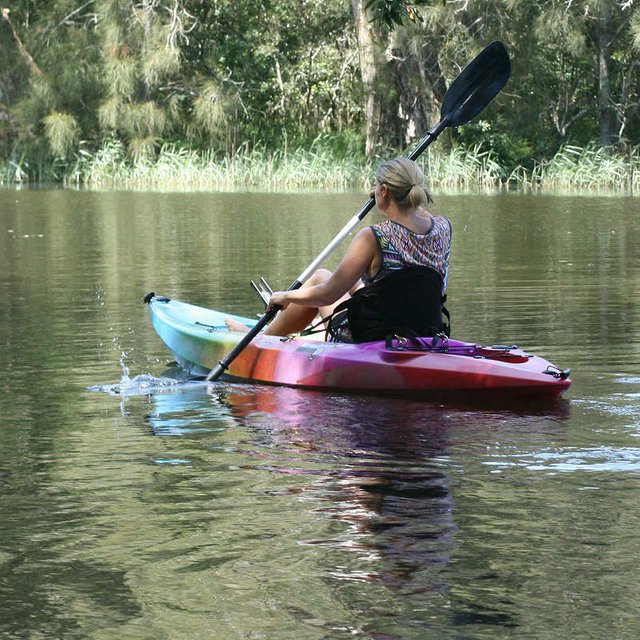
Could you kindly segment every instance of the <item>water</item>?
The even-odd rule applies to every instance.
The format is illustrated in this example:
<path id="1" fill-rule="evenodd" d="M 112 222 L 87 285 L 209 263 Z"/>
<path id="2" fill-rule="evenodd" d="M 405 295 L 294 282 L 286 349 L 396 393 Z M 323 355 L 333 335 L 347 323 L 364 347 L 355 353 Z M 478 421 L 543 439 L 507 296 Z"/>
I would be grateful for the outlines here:
<path id="1" fill-rule="evenodd" d="M 226 383 L 207 384 L 182 377 L 152 330 L 141 298 L 149 291 L 250 316 L 261 309 L 247 282 L 264 274 L 273 286 L 286 287 L 363 202 L 357 194 L 165 194 L 81 192 L 45 189 L 0 191 L 0 357 L 3 371 L 0 416 L 0 638 L 185 638 L 372 639 L 636 638 L 638 617 L 640 441 L 640 321 L 637 199 L 600 197 L 440 196 L 435 210 L 451 215 L 455 231 L 449 302 L 455 337 L 487 343 L 515 343 L 573 371 L 574 385 L 564 400 L 551 406 L 486 408 Z"/>

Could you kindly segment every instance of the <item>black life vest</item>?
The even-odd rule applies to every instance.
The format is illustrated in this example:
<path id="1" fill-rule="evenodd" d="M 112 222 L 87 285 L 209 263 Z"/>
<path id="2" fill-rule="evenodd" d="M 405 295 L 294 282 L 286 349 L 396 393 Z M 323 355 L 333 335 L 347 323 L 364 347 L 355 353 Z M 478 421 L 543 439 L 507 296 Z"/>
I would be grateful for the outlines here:
<path id="1" fill-rule="evenodd" d="M 350 332 L 354 342 L 366 342 L 386 339 L 391 336 L 400 336 L 408 338 L 423 336 L 433 336 L 439 333 L 449 334 L 449 314 L 444 306 L 445 298 L 442 294 L 442 276 L 432 268 L 424 266 L 409 266 L 392 272 L 377 282 L 360 289 L 348 300 L 337 306 L 330 320 L 328 328 L 329 339 L 339 339 L 339 331 L 335 331 L 345 320 L 345 313 Z"/>

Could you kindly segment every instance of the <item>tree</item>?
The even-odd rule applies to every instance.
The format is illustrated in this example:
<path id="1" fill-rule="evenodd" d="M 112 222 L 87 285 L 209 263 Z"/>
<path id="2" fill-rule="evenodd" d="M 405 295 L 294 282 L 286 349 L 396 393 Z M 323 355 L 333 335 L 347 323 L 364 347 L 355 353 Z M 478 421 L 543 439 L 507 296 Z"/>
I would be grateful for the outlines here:
<path id="1" fill-rule="evenodd" d="M 501 12 L 493 13 L 489 19 L 485 16 L 486 8 L 469 8 L 467 3 L 390 0 L 353 0 L 358 33 L 365 32 L 370 42 L 366 42 L 364 37 L 359 37 L 363 83 L 368 93 L 367 101 L 378 104 L 378 111 L 366 106 L 368 156 L 376 148 L 386 143 L 395 148 L 402 148 L 424 134 L 439 118 L 439 109 L 448 85 L 467 62 L 500 30 L 496 23 L 496 16 L 503 16 Z M 362 65 L 363 53 L 367 48 L 373 52 L 366 57 L 368 64 Z M 362 25 L 366 20 L 368 29 L 363 30 Z"/>
<path id="2" fill-rule="evenodd" d="M 99 93 L 98 82 L 89 71 L 97 59 L 93 28 L 88 28 L 92 14 L 88 13 L 88 2 L 79 7 L 76 2 L 65 0 L 61 2 L 13 2 L 9 16 L 12 36 L 7 55 L 13 62 L 7 75 L 2 78 L 2 87 L 11 87 L 10 110 L 17 134 L 11 153 L 27 156 L 38 167 L 54 154 L 60 157 L 68 156 L 76 146 L 82 131 L 96 129 L 95 108 Z"/>
<path id="3" fill-rule="evenodd" d="M 550 9 L 558 15 L 563 12 L 583 35 L 584 39 L 587 59 L 591 59 L 591 69 L 588 75 L 592 80 L 592 94 L 594 101 L 599 143 L 603 146 L 609 146 L 619 141 L 623 132 L 626 127 L 632 106 L 630 99 L 635 90 L 631 89 L 629 71 L 638 65 L 637 48 L 633 48 L 633 32 L 629 27 L 636 12 L 633 0 L 555 0 L 550 3 Z"/>
<path id="4" fill-rule="evenodd" d="M 133 157 L 151 153 L 163 143 L 170 142 L 231 154 L 241 146 L 259 144 L 274 146 L 307 143 L 321 134 L 343 133 L 345 137 L 360 125 L 361 97 L 357 66 L 357 52 L 349 8 L 340 0 L 273 0 L 265 5 L 248 0 L 221 0 L 215 3 L 189 3 L 178 0 L 89 0 L 85 2 L 16 0 L 12 14 L 15 38 L 5 22 L 0 35 L 9 46 L 11 60 L 0 74 L 2 96 L 11 94 L 12 113 L 31 133 L 20 138 L 21 152 L 69 156 L 80 147 L 95 148 L 110 136 L 126 143 Z"/>
<path id="5" fill-rule="evenodd" d="M 366 132 L 365 152 L 367 157 L 372 156 L 379 142 L 382 126 L 382 117 L 384 97 L 381 91 L 381 78 L 384 74 L 384 63 L 380 49 L 380 35 L 368 12 L 366 0 L 353 0 L 353 9 L 358 47 L 360 71 L 364 92 L 364 113 Z"/>
<path id="6" fill-rule="evenodd" d="M 369 0 L 366 5 L 377 23 L 394 29 L 396 34 L 409 32 L 421 26 L 425 42 L 438 45 L 438 67 L 445 70 L 459 61 L 461 52 L 469 53 L 493 37 L 506 41 L 513 58 L 513 76 L 506 95 L 499 96 L 502 103 L 512 101 L 509 134 L 522 139 L 525 145 L 539 153 L 570 139 L 585 145 L 595 138 L 604 146 L 634 138 L 638 129 L 638 52 L 640 48 L 640 18 L 636 0 L 547 0 L 534 4 L 526 0 L 489 0 L 474 3 L 462 0 L 443 0 L 439 2 L 396 0 Z M 458 50 L 458 55 L 451 55 L 451 44 Z"/>
<path id="7" fill-rule="evenodd" d="M 464 65 L 492 39 L 503 39 L 512 57 L 512 79 L 487 112 L 457 132 L 448 131 L 443 140 L 492 149 L 507 166 L 554 154 L 563 143 L 633 146 L 640 138 L 640 13 L 637 0 L 372 0 L 217 0 L 213 2 L 171 0 L 12 0 L 10 12 L 0 6 L 0 153 L 2 157 L 29 158 L 32 168 L 69 162 L 81 151 L 96 151 L 108 139 L 124 143 L 133 157 L 152 154 L 165 143 L 223 155 L 255 147 L 273 149 L 308 146 L 321 137 L 345 153 L 365 150 L 368 156 L 404 149 L 437 121 L 444 92 Z"/>
<path id="8" fill-rule="evenodd" d="M 357 49 L 349 11 L 343 0 L 274 0 L 259 4 L 251 0 L 221 0 L 215 3 L 202 3 L 193 11 L 199 22 L 185 50 L 192 78 L 202 78 L 216 85 L 221 95 L 227 95 L 227 126 L 223 126 L 227 150 L 259 140 L 268 145 L 297 144 L 314 139 L 320 134 L 340 132 L 359 124 L 361 108 L 361 92 L 357 70 Z"/>

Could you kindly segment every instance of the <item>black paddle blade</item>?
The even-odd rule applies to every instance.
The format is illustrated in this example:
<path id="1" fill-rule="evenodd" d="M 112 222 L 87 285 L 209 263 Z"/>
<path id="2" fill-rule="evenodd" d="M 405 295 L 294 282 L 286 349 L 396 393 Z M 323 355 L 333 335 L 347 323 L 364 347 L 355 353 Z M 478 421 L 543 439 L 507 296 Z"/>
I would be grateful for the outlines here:
<path id="1" fill-rule="evenodd" d="M 484 109 L 487 104 L 493 99 L 504 86 L 510 77 L 511 69 L 510 59 L 503 43 L 499 41 L 495 41 L 490 44 L 470 62 L 450 86 L 444 98 L 441 110 L 441 118 L 450 126 L 459 126 L 468 122 Z"/>

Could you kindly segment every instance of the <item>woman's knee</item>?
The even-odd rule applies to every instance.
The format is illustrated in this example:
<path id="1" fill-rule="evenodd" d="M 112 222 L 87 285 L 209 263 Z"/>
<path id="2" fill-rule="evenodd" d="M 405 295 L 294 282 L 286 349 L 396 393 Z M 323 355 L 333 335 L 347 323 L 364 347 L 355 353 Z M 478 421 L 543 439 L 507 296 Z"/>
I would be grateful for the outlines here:
<path id="1" fill-rule="evenodd" d="M 321 269 L 316 270 L 306 283 L 308 286 L 312 286 L 323 283 L 329 280 L 332 274 L 330 270 L 323 268 L 319 268 Z"/>

